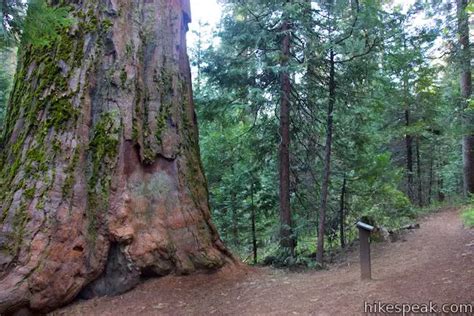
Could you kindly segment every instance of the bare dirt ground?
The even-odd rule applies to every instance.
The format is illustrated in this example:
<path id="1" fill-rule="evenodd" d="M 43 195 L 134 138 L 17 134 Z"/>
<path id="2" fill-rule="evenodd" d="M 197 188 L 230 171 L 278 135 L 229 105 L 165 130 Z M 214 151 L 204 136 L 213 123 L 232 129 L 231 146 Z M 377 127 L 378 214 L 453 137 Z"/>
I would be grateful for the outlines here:
<path id="1" fill-rule="evenodd" d="M 432 301 L 438 304 L 449 303 L 474 303 L 474 231 L 463 227 L 457 209 L 447 209 L 420 220 L 421 228 L 407 232 L 402 241 L 372 244 L 372 281 L 359 281 L 358 251 L 351 252 L 343 263 L 332 265 L 326 271 L 290 272 L 268 268 L 234 267 L 211 274 L 180 277 L 173 276 L 149 280 L 130 292 L 117 297 L 107 297 L 75 303 L 53 314 L 58 315 L 247 315 L 362 315 L 364 310 L 364 301 L 370 302 L 379 301 L 389 303 L 426 303 Z"/>

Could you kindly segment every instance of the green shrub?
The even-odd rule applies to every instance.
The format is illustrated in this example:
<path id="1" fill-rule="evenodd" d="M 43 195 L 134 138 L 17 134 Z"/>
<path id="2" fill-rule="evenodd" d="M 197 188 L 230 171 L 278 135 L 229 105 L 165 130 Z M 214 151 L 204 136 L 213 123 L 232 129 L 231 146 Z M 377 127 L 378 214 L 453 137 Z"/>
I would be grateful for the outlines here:
<path id="1" fill-rule="evenodd" d="M 473 206 L 469 206 L 462 214 L 461 216 L 463 220 L 464 223 L 467 227 L 474 228 L 474 204 Z"/>

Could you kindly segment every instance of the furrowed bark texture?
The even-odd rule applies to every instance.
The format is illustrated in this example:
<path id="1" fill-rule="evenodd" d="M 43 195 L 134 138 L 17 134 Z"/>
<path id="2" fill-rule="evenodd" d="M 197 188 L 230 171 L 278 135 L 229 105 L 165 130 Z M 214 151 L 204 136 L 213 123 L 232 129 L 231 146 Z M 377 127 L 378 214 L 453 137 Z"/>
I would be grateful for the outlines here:
<path id="1" fill-rule="evenodd" d="M 207 188 L 199 156 L 198 134 L 193 105 L 189 63 L 186 51 L 185 32 L 190 21 L 189 0 L 70 0 L 74 24 L 49 44 L 41 47 L 25 47 L 21 54 L 2 142 L 0 179 L 0 313 L 10 312 L 23 307 L 42 312 L 51 310 L 70 301 L 79 295 L 86 297 L 118 294 L 136 286 L 141 276 L 191 273 L 196 270 L 216 268 L 234 260 L 222 243 L 210 219 Z"/>
<path id="2" fill-rule="evenodd" d="M 466 197 L 474 193 L 474 114 L 473 110 L 469 108 L 468 102 L 472 95 L 471 51 L 469 35 L 470 30 L 469 23 L 469 15 L 467 11 L 468 0 L 457 0 L 458 31 L 460 50 L 460 68 L 461 72 L 460 77 L 461 99 L 461 106 L 464 110 L 463 115 L 464 134 L 462 142 L 463 160 L 463 173 L 464 193 Z"/>

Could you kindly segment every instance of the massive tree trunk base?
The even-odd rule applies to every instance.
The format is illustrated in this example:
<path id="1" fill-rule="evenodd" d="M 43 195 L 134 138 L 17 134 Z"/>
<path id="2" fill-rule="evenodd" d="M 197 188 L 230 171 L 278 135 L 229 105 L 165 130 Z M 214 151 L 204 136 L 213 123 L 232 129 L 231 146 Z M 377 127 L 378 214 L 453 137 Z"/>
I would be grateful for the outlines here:
<path id="1" fill-rule="evenodd" d="M 190 17 L 188 0 L 73 0 L 63 2 L 71 6 L 75 25 L 61 32 L 60 36 L 47 45 L 23 47 L 8 111 L 0 158 L 0 314 L 9 313 L 25 308 L 38 312 L 47 312 L 65 304 L 77 297 L 89 298 L 94 296 L 119 294 L 132 288 L 144 277 L 191 273 L 202 270 L 216 269 L 235 260 L 222 243 L 210 219 L 207 188 L 199 156 L 198 134 L 193 105 L 189 64 L 186 49 L 185 35 Z"/>

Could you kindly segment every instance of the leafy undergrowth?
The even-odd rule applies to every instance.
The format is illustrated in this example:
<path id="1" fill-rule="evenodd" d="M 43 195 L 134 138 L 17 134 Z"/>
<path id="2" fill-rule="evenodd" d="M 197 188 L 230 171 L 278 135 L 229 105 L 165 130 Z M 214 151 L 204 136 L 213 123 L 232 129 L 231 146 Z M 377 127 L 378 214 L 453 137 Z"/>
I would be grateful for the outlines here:
<path id="1" fill-rule="evenodd" d="M 313 236 L 299 236 L 294 256 L 278 247 L 277 238 L 272 238 L 272 242 L 268 243 L 264 248 L 260 249 L 260 259 L 257 265 L 271 266 L 278 268 L 293 270 L 309 270 L 313 269 L 318 270 L 325 268 L 316 262 L 316 238 Z M 406 209 L 403 216 L 393 217 L 386 215 L 382 216 L 378 213 L 363 215 L 361 219 L 375 226 L 384 228 L 391 232 L 399 233 L 404 230 L 404 227 L 414 224 L 422 217 L 448 209 L 461 207 L 466 202 L 458 198 L 453 198 L 448 201 L 442 202 L 436 202 L 426 207 L 413 207 Z M 358 244 L 358 234 L 355 226 L 348 226 L 346 230 L 346 244 L 344 248 L 341 247 L 338 234 L 326 240 L 327 249 L 325 252 L 325 261 L 329 264 L 345 260 L 350 252 L 354 251 Z M 474 203 L 461 214 L 466 227 L 474 227 Z M 379 235 L 373 237 L 373 242 L 378 242 L 385 241 Z M 244 260 L 247 264 L 253 264 L 249 260 Z"/>
<path id="2" fill-rule="evenodd" d="M 461 216 L 463 220 L 464 223 L 467 227 L 474 228 L 474 205 L 470 205 L 464 210 Z"/>

